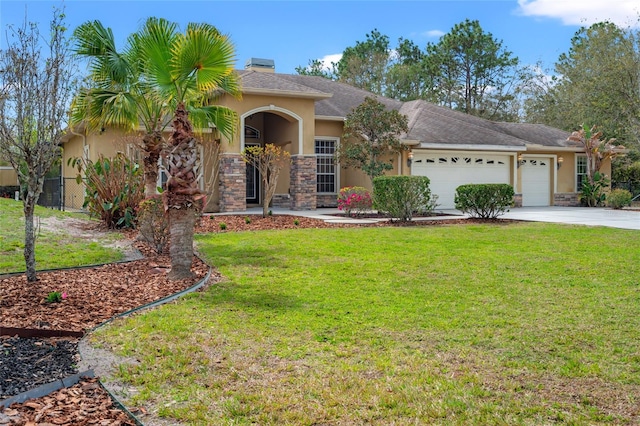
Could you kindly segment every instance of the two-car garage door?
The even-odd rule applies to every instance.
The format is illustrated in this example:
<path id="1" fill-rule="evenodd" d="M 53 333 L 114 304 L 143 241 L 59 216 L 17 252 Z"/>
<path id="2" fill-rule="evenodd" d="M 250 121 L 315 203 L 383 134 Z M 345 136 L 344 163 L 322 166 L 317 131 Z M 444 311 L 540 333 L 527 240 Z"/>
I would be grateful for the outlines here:
<path id="1" fill-rule="evenodd" d="M 510 165 L 514 156 L 506 154 L 493 154 L 446 152 L 437 153 L 415 153 L 411 171 L 413 175 L 426 176 L 430 178 L 430 186 L 432 193 L 438 195 L 438 204 L 440 209 L 455 209 L 454 200 L 456 188 L 461 185 L 472 183 L 502 183 L 511 184 L 511 169 Z M 551 185 L 551 166 L 553 162 L 552 158 L 529 156 L 521 161 L 520 174 L 523 206 L 546 206 L 550 205 Z"/>
<path id="2" fill-rule="evenodd" d="M 412 175 L 427 176 L 430 180 L 430 186 L 432 193 L 438 195 L 438 208 L 445 209 L 454 208 L 454 199 L 456 188 L 461 185 L 472 183 L 510 183 L 510 162 L 512 157 L 508 155 L 492 154 L 473 154 L 448 152 L 423 154 L 415 153 L 412 165 Z"/>

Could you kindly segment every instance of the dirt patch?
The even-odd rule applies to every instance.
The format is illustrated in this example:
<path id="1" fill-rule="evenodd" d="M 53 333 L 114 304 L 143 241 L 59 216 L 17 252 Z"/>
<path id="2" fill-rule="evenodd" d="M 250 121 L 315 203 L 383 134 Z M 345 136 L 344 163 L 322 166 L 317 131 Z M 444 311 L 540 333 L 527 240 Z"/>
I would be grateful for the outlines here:
<path id="1" fill-rule="evenodd" d="M 115 231 L 107 229 L 101 222 L 71 218 L 65 218 L 50 217 L 40 219 L 39 224 L 41 230 L 63 235 L 76 239 L 82 239 L 88 241 L 100 243 L 105 247 L 112 248 L 120 251 L 124 254 L 123 261 L 133 260 L 142 259 L 143 255 L 134 245 L 134 239 L 130 238 L 121 238 L 121 235 L 114 236 Z M 131 231 L 126 232 L 131 234 Z"/>

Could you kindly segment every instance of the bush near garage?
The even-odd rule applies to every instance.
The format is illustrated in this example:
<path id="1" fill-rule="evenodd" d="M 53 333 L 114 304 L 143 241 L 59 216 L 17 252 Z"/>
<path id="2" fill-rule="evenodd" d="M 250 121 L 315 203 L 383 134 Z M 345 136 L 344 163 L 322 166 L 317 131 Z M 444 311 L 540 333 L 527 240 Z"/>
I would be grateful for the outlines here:
<path id="1" fill-rule="evenodd" d="M 429 213 L 435 206 L 431 201 L 430 181 L 428 177 L 422 176 L 380 176 L 373 179 L 373 207 L 380 212 L 385 214 L 393 220 L 410 221 L 415 213 Z"/>
<path id="2" fill-rule="evenodd" d="M 508 184 L 468 184 L 457 187 L 454 200 L 456 209 L 468 214 L 472 217 L 487 219 L 494 219 L 508 211 L 514 204 L 514 190 L 512 186 Z"/>
<path id="3" fill-rule="evenodd" d="M 608 207 L 615 209 L 622 209 L 623 207 L 630 206 L 633 196 L 631 192 L 627 190 L 623 189 L 613 189 L 608 195 L 606 199 L 606 203 Z"/>

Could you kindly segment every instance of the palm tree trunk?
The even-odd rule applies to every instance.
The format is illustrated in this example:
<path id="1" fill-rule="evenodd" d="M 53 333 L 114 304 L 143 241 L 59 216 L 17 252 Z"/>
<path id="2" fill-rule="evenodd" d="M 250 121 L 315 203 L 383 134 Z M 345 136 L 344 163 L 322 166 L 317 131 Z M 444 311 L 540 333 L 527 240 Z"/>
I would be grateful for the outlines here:
<path id="1" fill-rule="evenodd" d="M 158 165 L 160 156 L 162 149 L 162 136 L 161 131 L 156 131 L 143 135 L 144 167 L 145 199 L 150 199 L 156 195 L 158 176 Z M 153 215 L 143 215 L 142 218 L 138 217 L 139 221 L 138 223 L 139 235 L 138 239 L 151 244 L 156 243 L 148 237 L 154 235 L 152 219 Z"/>
<path id="2" fill-rule="evenodd" d="M 171 260 L 171 270 L 168 275 L 168 280 L 177 280 L 193 276 L 191 270 L 193 255 L 193 232 L 198 213 L 193 209 L 177 209 L 171 208 L 168 210 L 169 220 L 169 227 L 171 239 L 169 252 Z"/>
<path id="3" fill-rule="evenodd" d="M 193 257 L 193 237 L 195 221 L 199 213 L 198 200 L 204 196 L 197 184 L 198 172 L 197 142 L 193 135 L 193 130 L 183 103 L 176 108 L 173 124 L 174 131 L 170 140 L 171 148 L 167 158 L 169 178 L 167 182 L 167 189 L 163 194 L 169 220 L 171 269 L 168 277 L 172 280 L 176 280 L 192 276 L 191 267 Z"/>
<path id="4" fill-rule="evenodd" d="M 148 198 L 154 196 L 156 192 L 158 176 L 158 163 L 162 147 L 162 136 L 160 131 L 155 131 L 151 133 L 145 134 L 143 138 L 144 162 L 145 197 Z"/>

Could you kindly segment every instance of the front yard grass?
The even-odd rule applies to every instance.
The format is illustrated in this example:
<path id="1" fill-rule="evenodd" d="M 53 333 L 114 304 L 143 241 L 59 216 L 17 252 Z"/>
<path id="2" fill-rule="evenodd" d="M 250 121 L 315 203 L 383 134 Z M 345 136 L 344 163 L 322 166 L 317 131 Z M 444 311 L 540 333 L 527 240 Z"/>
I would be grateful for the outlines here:
<path id="1" fill-rule="evenodd" d="M 124 257 L 122 253 L 116 249 L 105 247 L 105 241 L 92 241 L 75 237 L 66 233 L 63 229 L 58 232 L 49 231 L 37 225 L 50 218 L 63 219 L 67 218 L 88 219 L 87 215 L 76 213 L 62 212 L 37 206 L 34 215 L 34 224 L 37 230 L 36 237 L 36 270 L 72 267 L 117 261 Z M 24 216 L 22 203 L 11 199 L 0 198 L 0 274 L 25 271 L 24 248 Z"/>
<path id="2" fill-rule="evenodd" d="M 500 225 L 459 225 L 436 227 L 301 230 L 218 234 L 196 237 L 200 253 L 226 277 L 225 281 L 176 303 L 123 321 L 98 332 L 94 341 L 140 361 L 140 365 L 121 365 L 117 377 L 140 389 L 130 404 L 159 406 L 159 414 L 190 424 L 259 425 L 542 424 L 636 424 L 640 419 L 640 231 L 530 223 Z"/>

